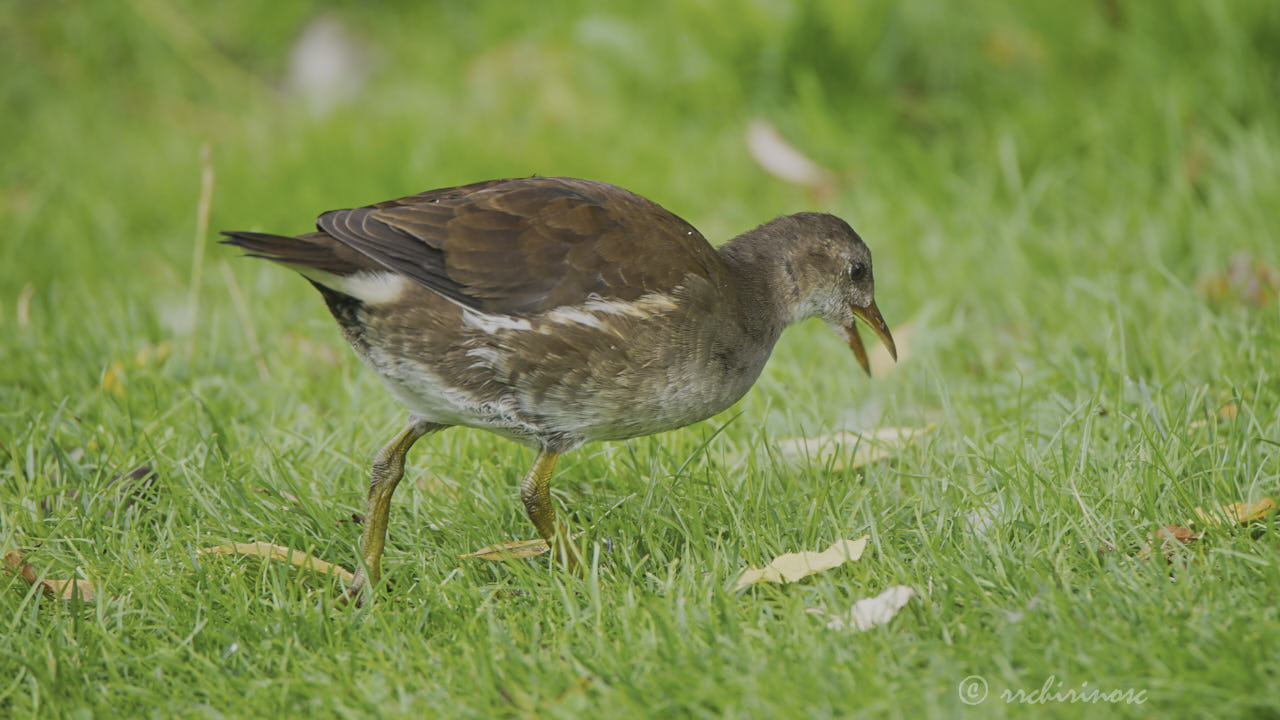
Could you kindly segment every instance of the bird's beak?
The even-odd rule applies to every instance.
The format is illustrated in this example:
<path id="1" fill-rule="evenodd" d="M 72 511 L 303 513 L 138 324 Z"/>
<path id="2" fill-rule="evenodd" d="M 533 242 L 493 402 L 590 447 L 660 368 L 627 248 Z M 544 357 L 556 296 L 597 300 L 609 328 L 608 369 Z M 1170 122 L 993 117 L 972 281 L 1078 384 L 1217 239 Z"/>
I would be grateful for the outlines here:
<path id="1" fill-rule="evenodd" d="M 888 327 L 874 301 L 864 307 L 854 305 L 850 307 L 855 315 L 869 325 L 883 343 L 893 359 L 897 360 L 896 346 Z M 845 328 L 849 346 L 865 372 L 870 376 L 870 365 L 867 353 L 858 331 L 856 321 Z"/>

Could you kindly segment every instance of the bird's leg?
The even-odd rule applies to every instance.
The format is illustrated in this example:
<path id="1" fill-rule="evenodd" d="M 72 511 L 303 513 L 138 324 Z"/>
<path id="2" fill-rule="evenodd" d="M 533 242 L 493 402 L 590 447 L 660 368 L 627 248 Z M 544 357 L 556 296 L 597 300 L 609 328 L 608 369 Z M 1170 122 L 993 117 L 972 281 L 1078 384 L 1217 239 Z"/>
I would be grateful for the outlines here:
<path id="1" fill-rule="evenodd" d="M 550 493 L 550 479 L 559 453 L 543 449 L 538 454 L 520 486 L 521 496 L 529 518 L 538 532 L 547 542 L 555 558 L 570 572 L 582 572 L 582 557 L 565 524 L 557 521 Z"/>
<path id="2" fill-rule="evenodd" d="M 380 450 L 372 464 L 363 531 L 359 542 L 363 561 L 356 570 L 354 581 L 344 594 L 347 600 L 356 600 L 359 605 L 366 599 L 369 586 L 376 584 L 380 578 L 380 562 L 384 547 L 391 498 L 403 475 L 406 454 L 419 438 L 447 427 L 412 418 L 410 424 Z"/>

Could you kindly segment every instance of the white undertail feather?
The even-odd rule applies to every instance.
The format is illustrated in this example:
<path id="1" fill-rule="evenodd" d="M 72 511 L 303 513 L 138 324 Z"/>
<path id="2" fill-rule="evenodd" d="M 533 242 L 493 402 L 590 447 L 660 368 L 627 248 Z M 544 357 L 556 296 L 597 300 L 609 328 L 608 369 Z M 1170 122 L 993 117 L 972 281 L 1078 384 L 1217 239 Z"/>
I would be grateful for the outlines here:
<path id="1" fill-rule="evenodd" d="M 355 298 L 368 305 L 377 305 L 391 303 L 401 298 L 408 286 L 409 279 L 399 273 L 371 271 L 363 271 L 348 275 L 338 275 L 308 268 L 300 268 L 299 272 L 309 279 L 324 286 Z"/>

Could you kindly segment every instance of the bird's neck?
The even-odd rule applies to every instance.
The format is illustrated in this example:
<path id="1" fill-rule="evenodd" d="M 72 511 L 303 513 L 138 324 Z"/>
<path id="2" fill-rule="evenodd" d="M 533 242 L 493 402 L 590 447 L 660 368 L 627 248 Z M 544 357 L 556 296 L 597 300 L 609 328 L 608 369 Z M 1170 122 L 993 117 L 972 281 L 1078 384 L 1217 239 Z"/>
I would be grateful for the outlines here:
<path id="1" fill-rule="evenodd" d="M 800 319 L 798 313 L 801 300 L 795 276 L 787 252 L 790 244 L 770 230 L 770 225 L 765 225 L 738 236 L 719 248 L 719 253 L 728 269 L 738 295 L 745 329 L 749 335 L 772 344 L 787 326 Z"/>

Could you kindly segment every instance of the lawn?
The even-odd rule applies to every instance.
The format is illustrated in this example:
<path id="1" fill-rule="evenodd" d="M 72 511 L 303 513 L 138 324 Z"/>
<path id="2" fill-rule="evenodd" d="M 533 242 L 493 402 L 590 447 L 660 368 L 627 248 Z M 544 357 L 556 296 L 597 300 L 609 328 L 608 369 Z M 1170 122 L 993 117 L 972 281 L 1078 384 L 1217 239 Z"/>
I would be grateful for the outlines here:
<path id="1" fill-rule="evenodd" d="M 47 597 L 16 574 L 0 573 L 0 717 L 1023 717 L 1280 717 L 1280 519 L 1211 525 L 1195 511 L 1280 495 L 1280 4 L 1272 2 L 911 3 L 330 3 L 323 12 L 300 0 L 190 4 L 131 0 L 122 3 L 0 3 L 0 553 L 20 552 L 39 577 L 91 580 L 96 594 L 86 602 Z M 720 243 L 781 213 L 821 209 L 847 218 L 874 251 L 878 303 L 905 350 L 901 363 L 866 379 L 842 341 L 815 320 L 787 331 L 755 389 L 726 414 L 666 435 L 588 446 L 562 459 L 553 489 L 593 558 L 585 579 L 562 574 L 542 557 L 504 564 L 457 557 L 495 542 L 533 537 L 515 487 L 534 453 L 491 434 L 456 428 L 419 442 L 392 507 L 385 590 L 365 608 L 338 607 L 339 582 L 279 562 L 196 553 L 221 543 L 270 541 L 352 568 L 369 462 L 405 414 L 345 346 L 317 294 L 298 276 L 213 243 L 220 228 L 304 233 L 319 212 L 482 179 L 533 174 L 601 178 L 653 198 Z M 784 458 L 781 443 L 847 429 L 935 426 L 891 458 L 857 467 Z M 342 91 L 320 98 L 291 77 L 291 54 L 305 26 L 319 20 L 339 28 L 354 50 Z M 789 585 L 733 586 L 743 569 L 867 534 L 862 558 Z M 753 119 L 766 122 L 828 173 L 819 188 L 785 181 L 761 167 L 743 137 Z M 806 607 L 841 608 L 901 584 L 916 594 L 889 623 L 862 632 L 829 630 Z M 1080 703 L 1066 697 L 1097 689 L 1135 701 Z M 1185 541 L 1157 537 L 1170 524 L 1193 532 Z"/>

